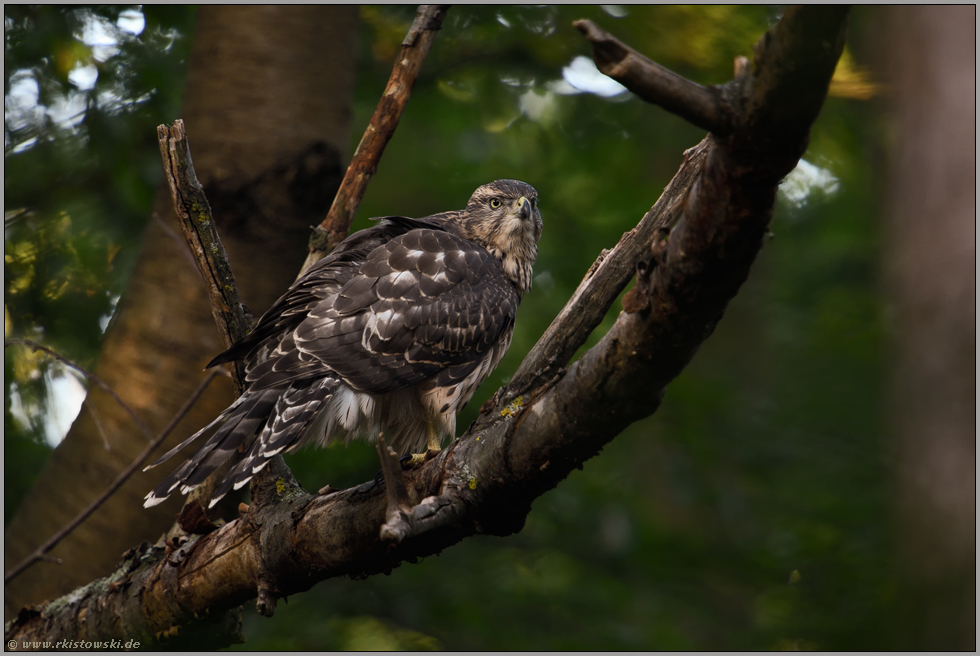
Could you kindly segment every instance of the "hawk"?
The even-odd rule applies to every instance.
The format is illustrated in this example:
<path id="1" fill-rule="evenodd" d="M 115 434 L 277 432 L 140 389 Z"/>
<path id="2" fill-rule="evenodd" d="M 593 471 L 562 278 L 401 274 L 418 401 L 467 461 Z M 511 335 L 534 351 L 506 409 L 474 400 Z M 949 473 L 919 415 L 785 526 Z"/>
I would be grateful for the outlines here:
<path id="1" fill-rule="evenodd" d="M 511 343 L 517 307 L 530 286 L 542 225 L 535 188 L 517 180 L 499 180 L 477 188 L 464 209 L 418 218 L 386 216 L 376 225 L 349 236 L 337 248 L 310 268 L 260 319 L 253 331 L 212 360 L 207 367 L 238 360 L 244 361 L 248 389 L 216 419 L 148 467 L 155 467 L 214 428 L 213 436 L 145 498 L 145 508 L 159 504 L 177 489 L 185 494 L 202 484 L 219 466 L 232 459 L 239 459 L 216 489 L 210 505 L 214 506 L 225 494 L 246 484 L 277 454 L 312 444 L 324 446 L 337 439 L 374 438 L 381 430 L 392 447 L 403 454 L 439 448 L 445 435 L 455 436 L 456 413 L 497 365 Z"/>

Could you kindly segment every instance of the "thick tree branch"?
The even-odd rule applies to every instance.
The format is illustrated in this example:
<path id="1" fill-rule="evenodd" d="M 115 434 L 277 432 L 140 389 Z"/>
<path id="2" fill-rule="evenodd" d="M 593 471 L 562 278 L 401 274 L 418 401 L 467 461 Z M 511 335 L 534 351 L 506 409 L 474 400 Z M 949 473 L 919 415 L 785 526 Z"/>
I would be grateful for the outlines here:
<path id="1" fill-rule="evenodd" d="M 347 235 L 357 209 L 387 145 L 396 129 L 423 64 L 441 27 L 449 5 L 420 5 L 415 19 L 403 42 L 387 85 L 350 163 L 327 216 L 316 230 L 310 242 L 310 253 L 301 270 L 301 274 L 336 247 Z"/>
<path id="2" fill-rule="evenodd" d="M 564 478 L 633 421 L 651 414 L 658 406 L 666 385 L 680 372 L 712 330 L 745 279 L 767 233 L 778 184 L 805 149 L 810 124 L 819 111 L 843 43 L 845 13 L 834 7 L 793 8 L 759 43 L 754 73 L 736 80 L 737 99 L 732 132 L 726 136 L 713 135 L 690 153 L 681 171 L 691 176 L 655 215 L 631 260 L 619 258 L 635 246 L 623 247 L 610 263 L 598 263 L 584 285 L 615 261 L 621 272 L 599 287 L 606 308 L 622 275 L 628 278 L 634 264 L 638 280 L 613 328 L 561 377 L 541 375 L 542 369 L 563 367 L 575 351 L 563 329 L 579 335 L 578 318 L 567 312 L 528 366 L 521 367 L 521 395 L 503 395 L 466 434 L 420 468 L 404 473 L 405 489 L 394 496 L 396 515 L 391 515 L 387 495 L 373 483 L 316 497 L 297 488 L 288 471 L 271 464 L 272 474 L 253 488 L 254 504 L 243 517 L 188 543 L 166 561 L 147 551 L 137 563 L 132 555 L 109 580 L 126 581 L 114 589 L 98 588 L 74 594 L 7 626 L 7 640 L 77 635 L 84 617 L 87 634 L 147 636 L 147 640 L 204 612 L 219 612 L 258 595 L 261 599 L 304 591 L 320 580 L 339 575 L 368 575 L 443 549 L 474 533 L 508 535 L 521 529 L 532 501 Z M 405 498 L 413 517 L 404 512 Z"/>
<path id="3" fill-rule="evenodd" d="M 211 209 L 194 169 L 183 121 L 179 119 L 171 126 L 157 126 L 158 138 L 165 173 L 176 214 L 186 241 L 190 246 L 195 261 L 205 283 L 211 303 L 212 313 L 226 348 L 247 334 L 249 326 L 241 303 L 237 286 L 224 248 L 219 238 Z M 232 371 L 237 393 L 241 394 L 244 389 L 244 372 L 239 363 L 234 363 Z"/>

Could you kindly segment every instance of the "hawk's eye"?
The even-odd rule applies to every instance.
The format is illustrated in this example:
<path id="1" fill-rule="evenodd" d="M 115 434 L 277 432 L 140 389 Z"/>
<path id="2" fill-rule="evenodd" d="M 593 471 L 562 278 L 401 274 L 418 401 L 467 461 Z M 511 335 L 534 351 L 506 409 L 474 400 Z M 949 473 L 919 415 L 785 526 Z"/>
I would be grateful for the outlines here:
<path id="1" fill-rule="evenodd" d="M 489 202 L 489 206 L 493 209 L 497 209 L 501 207 L 501 202 L 500 200 L 496 198 L 492 198 Z"/>

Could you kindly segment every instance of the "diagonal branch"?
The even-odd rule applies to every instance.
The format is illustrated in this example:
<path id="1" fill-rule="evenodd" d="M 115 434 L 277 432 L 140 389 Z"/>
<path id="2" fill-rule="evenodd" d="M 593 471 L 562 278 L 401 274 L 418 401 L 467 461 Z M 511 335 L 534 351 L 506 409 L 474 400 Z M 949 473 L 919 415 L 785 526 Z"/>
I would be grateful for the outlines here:
<path id="1" fill-rule="evenodd" d="M 316 230 L 310 245 L 310 253 L 301 270 L 301 274 L 330 251 L 346 237 L 358 207 L 383 153 L 399 122 L 422 66 L 442 25 L 449 5 L 420 5 L 415 19 L 403 42 L 386 87 L 353 157 L 327 216 Z"/>
<path id="2" fill-rule="evenodd" d="M 6 639 L 57 639 L 78 634 L 81 616 L 88 636 L 133 635 L 152 645 L 156 635 L 187 622 L 197 613 L 221 611 L 258 595 L 261 599 L 304 591 L 327 577 L 385 572 L 404 561 L 437 552 L 475 533 L 506 535 L 521 530 L 532 501 L 564 478 L 629 424 L 655 411 L 668 383 L 676 376 L 710 334 L 747 275 L 767 233 L 779 180 L 789 172 L 805 148 L 810 124 L 818 113 L 843 43 L 845 12 L 835 7 L 790 8 L 757 46 L 754 72 L 737 79 L 738 107 L 730 136 L 711 135 L 688 156 L 690 180 L 665 201 L 664 224 L 642 242 L 636 262 L 637 282 L 612 329 L 560 378 L 534 377 L 538 367 L 522 367 L 527 383 L 519 396 L 499 400 L 466 434 L 420 468 L 404 473 L 407 503 L 422 506 L 418 520 L 434 520 L 417 530 L 411 526 L 393 542 L 379 535 L 390 510 L 386 494 L 372 483 L 315 497 L 295 488 L 285 471 L 259 482 L 254 496 L 276 501 L 254 504 L 241 518 L 189 543 L 166 561 L 154 550 L 134 554 L 107 580 L 127 582 L 111 590 L 94 584 L 7 626 Z M 561 368 L 571 353 L 561 334 L 537 361 Z"/>
<path id="3" fill-rule="evenodd" d="M 632 278 L 637 263 L 650 257 L 650 243 L 664 239 L 680 216 L 689 187 L 700 173 L 704 162 L 706 150 L 703 145 L 686 151 L 681 167 L 652 208 L 646 213 L 637 226 L 625 234 L 613 249 L 603 252 L 587 273 L 569 300 L 525 358 L 514 375 L 502 400 L 505 404 L 531 387 L 540 385 L 558 373 L 602 321 L 610 307 Z"/>

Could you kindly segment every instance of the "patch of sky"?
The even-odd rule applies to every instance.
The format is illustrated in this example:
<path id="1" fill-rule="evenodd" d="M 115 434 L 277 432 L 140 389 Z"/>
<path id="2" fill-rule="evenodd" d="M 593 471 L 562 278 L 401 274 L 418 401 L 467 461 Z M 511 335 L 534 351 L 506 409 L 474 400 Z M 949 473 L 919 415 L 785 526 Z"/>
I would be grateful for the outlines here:
<path id="1" fill-rule="evenodd" d="M 43 114 L 43 109 L 38 104 L 40 93 L 40 87 L 32 71 L 25 69 L 13 72 L 9 79 L 9 90 L 5 97 L 5 127 L 11 132 L 20 130 L 40 120 Z"/>
<path id="2" fill-rule="evenodd" d="M 801 158 L 796 168 L 782 181 L 779 187 L 779 195 L 796 208 L 801 208 L 806 205 L 816 192 L 829 196 L 837 193 L 840 189 L 840 181 L 830 170 L 813 164 Z"/>
<path id="3" fill-rule="evenodd" d="M 600 9 L 605 13 L 614 18 L 623 18 L 629 15 L 629 13 L 625 6 L 621 5 L 600 5 Z"/>
<path id="4" fill-rule="evenodd" d="M 64 438 L 79 413 L 88 391 L 74 372 L 60 363 L 54 363 L 44 375 L 50 401 L 55 400 L 57 402 L 49 402 L 47 410 L 43 417 L 44 439 L 52 448 L 57 447 Z M 31 425 L 29 413 L 37 413 L 37 408 L 26 407 L 16 384 L 12 384 L 10 398 L 10 411 L 15 420 L 25 426 Z"/>
<path id="5" fill-rule="evenodd" d="M 145 18 L 139 9 L 125 9 L 119 14 L 116 24 L 120 30 L 133 35 L 137 35 L 141 34 L 145 27 Z"/>
<path id="6" fill-rule="evenodd" d="M 91 48 L 93 58 L 100 62 L 104 62 L 121 51 L 118 46 L 120 33 L 119 29 L 105 18 L 93 14 L 89 11 L 80 10 L 81 29 L 74 34 L 75 38 Z"/>
<path id="7" fill-rule="evenodd" d="M 542 92 L 537 90 L 532 89 L 520 95 L 519 103 L 521 112 L 531 120 L 540 123 L 546 123 L 552 120 L 556 114 L 556 95 L 549 91 Z"/>
<path id="8" fill-rule="evenodd" d="M 584 56 L 576 56 L 570 64 L 562 69 L 562 80 L 553 81 L 546 84 L 550 91 L 564 95 L 569 95 L 581 93 L 589 93 L 606 98 L 610 98 L 624 94 L 627 90 L 624 86 L 600 72 L 591 58 Z"/>
<path id="9" fill-rule="evenodd" d="M 100 328 L 103 333 L 105 332 L 115 313 L 118 303 L 120 299 L 120 295 L 115 294 L 110 296 L 110 309 L 108 313 L 99 318 L 99 322 Z"/>
<path id="10" fill-rule="evenodd" d="M 98 68 L 92 64 L 83 64 L 79 61 L 68 75 L 68 80 L 80 90 L 90 90 L 94 88 L 99 75 Z"/>

